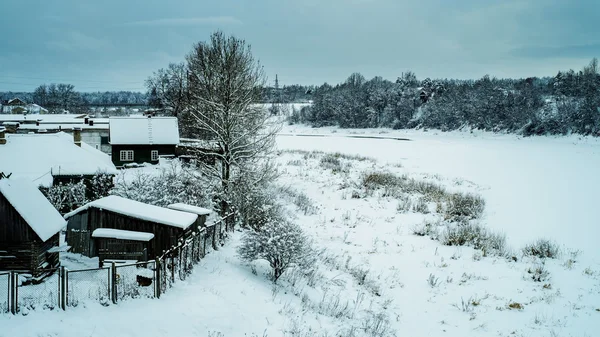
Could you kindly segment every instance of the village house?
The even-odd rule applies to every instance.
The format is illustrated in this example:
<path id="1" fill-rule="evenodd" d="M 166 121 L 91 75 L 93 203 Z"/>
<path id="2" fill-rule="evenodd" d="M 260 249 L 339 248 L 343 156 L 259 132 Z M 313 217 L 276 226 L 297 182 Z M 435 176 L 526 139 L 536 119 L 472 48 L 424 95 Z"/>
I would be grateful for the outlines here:
<path id="1" fill-rule="evenodd" d="M 159 156 L 174 156 L 176 153 L 176 148 L 180 141 L 179 136 L 178 121 L 176 117 L 149 117 L 109 117 L 110 143 L 112 150 L 112 161 L 118 167 L 133 163 L 158 163 Z"/>
<path id="2" fill-rule="evenodd" d="M 59 132 L 72 133 L 74 127 L 81 128 L 81 133 L 82 141 L 99 150 L 107 154 L 111 154 L 111 147 L 109 143 L 109 122 L 108 118 L 94 118 L 86 114 L 53 114 L 49 115 L 31 114 L 20 115 L 14 114 L 5 114 L 0 116 L 0 124 L 10 129 L 10 133 L 20 133 L 24 134 L 31 133 L 55 133 Z"/>
<path id="3" fill-rule="evenodd" d="M 68 220 L 66 240 L 74 253 L 79 253 L 89 257 L 101 256 L 102 259 L 139 260 L 153 259 L 161 255 L 180 241 L 190 237 L 205 223 L 195 214 L 156 206 L 112 195 L 91 202 L 63 216 Z"/>
<path id="4" fill-rule="evenodd" d="M 16 114 L 21 114 L 27 111 L 27 103 L 24 101 L 18 98 L 12 98 L 14 99 L 6 100 L 1 102 L 0 113 L 11 114 L 15 113 Z"/>
<path id="5" fill-rule="evenodd" d="M 17 270 L 30 274 L 33 282 L 39 281 L 44 277 L 52 273 L 59 265 L 59 231 L 66 226 L 66 222 L 35 185 L 23 180 L 18 180 L 11 176 L 10 178 L 0 178 L 0 270 Z"/>
<path id="6" fill-rule="evenodd" d="M 18 178 L 26 179 L 36 185 L 48 187 L 61 182 L 71 182 L 90 178 L 99 173 L 115 175 L 117 171 L 109 156 L 81 141 L 81 130 L 73 130 L 73 136 L 62 132 L 51 134 L 7 134 L 3 129 L 0 134 L 0 171 Z"/>

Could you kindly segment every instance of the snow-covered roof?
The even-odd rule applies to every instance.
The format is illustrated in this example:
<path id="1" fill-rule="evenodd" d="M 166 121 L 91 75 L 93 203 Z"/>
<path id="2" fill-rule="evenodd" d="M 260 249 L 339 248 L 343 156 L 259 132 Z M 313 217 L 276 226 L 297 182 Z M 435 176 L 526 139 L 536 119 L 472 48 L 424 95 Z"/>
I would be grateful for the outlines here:
<path id="1" fill-rule="evenodd" d="M 152 233 L 132 231 L 115 229 L 105 228 L 99 228 L 94 230 L 92 234 L 92 238 L 108 238 L 125 240 L 142 241 L 147 242 L 154 238 L 154 234 Z"/>
<path id="2" fill-rule="evenodd" d="M 52 134 L 6 134 L 6 144 L 0 144 L 0 171 L 7 174 L 12 173 L 15 177 L 27 179 L 38 185 L 50 186 L 53 180 L 52 176 L 63 175 L 93 175 L 99 172 L 114 174 L 118 173 L 109 156 L 82 141 L 81 147 L 74 145 L 73 136 L 62 132 Z"/>
<path id="3" fill-rule="evenodd" d="M 90 207 L 105 210 L 116 213 L 139 219 L 153 222 L 184 229 L 190 226 L 196 221 L 198 216 L 194 214 L 151 205 L 117 196 L 112 195 L 91 202 L 65 215 L 65 220 L 73 216 L 90 208 Z"/>
<path id="4" fill-rule="evenodd" d="M 110 117 L 110 143 L 114 145 L 149 145 L 153 144 L 164 145 L 177 145 L 179 142 L 179 137 L 178 122 L 176 117 L 151 117 L 147 118 L 131 117 Z"/>
<path id="5" fill-rule="evenodd" d="M 171 204 L 167 206 L 168 208 L 181 211 L 192 213 L 199 215 L 207 215 L 211 213 L 211 210 L 204 208 L 191 205 L 183 203 L 174 203 L 176 204 Z"/>
<path id="6" fill-rule="evenodd" d="M 0 179 L 0 192 L 8 201 L 39 237 L 42 241 L 46 241 L 66 226 L 66 222 L 59 213 L 39 190 L 36 186 L 27 181 L 16 179 L 10 178 Z"/>
<path id="7" fill-rule="evenodd" d="M 34 122 L 39 120 L 44 122 L 53 123 L 83 123 L 85 117 L 89 116 L 86 114 L 26 114 L 28 115 L 20 114 L 0 114 L 0 121 L 14 121 L 23 122 L 30 121 Z M 96 121 L 96 119 L 93 120 Z"/>

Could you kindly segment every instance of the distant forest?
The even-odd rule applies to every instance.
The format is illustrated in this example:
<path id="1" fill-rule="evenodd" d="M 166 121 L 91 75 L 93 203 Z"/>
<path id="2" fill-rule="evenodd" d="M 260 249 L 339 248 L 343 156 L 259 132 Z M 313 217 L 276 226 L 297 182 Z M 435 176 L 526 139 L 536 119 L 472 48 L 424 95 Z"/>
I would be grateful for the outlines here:
<path id="1" fill-rule="evenodd" d="M 291 112 L 289 123 L 302 123 L 314 126 L 338 126 L 344 128 L 365 128 L 388 127 L 397 129 L 414 128 L 432 128 L 446 131 L 469 128 L 493 131 L 514 132 L 529 135 L 576 133 L 586 135 L 600 136 L 600 73 L 597 58 L 593 60 L 580 71 L 559 71 L 555 77 L 515 79 L 498 79 L 487 76 L 477 80 L 429 79 L 420 80 L 410 71 L 404 73 L 393 82 L 377 76 L 367 81 L 360 73 L 353 73 L 345 82 L 333 86 L 326 83 L 320 86 L 291 85 L 280 88 L 269 87 L 263 88 L 263 100 L 256 103 L 287 103 L 312 101 L 313 105 Z M 92 105 L 136 105 L 163 108 L 177 115 L 184 99 L 185 80 L 176 75 L 185 71 L 172 64 L 173 69 L 162 69 L 147 81 L 148 93 L 123 91 L 113 92 L 77 92 L 71 84 L 40 85 L 33 93 L 0 92 L 0 99 L 4 100 L 18 97 L 28 102 L 34 102 L 56 113 L 66 110 L 73 112 L 85 112 Z"/>
<path id="2" fill-rule="evenodd" d="M 558 134 L 574 133 L 600 136 L 600 76 L 597 58 L 593 60 L 579 72 L 572 71 L 560 72 L 554 77 L 517 79 L 498 79 L 487 76 L 477 80 L 432 80 L 427 78 L 421 81 L 411 72 L 405 73 L 394 82 L 377 77 L 367 81 L 361 74 L 354 73 L 343 83 L 334 86 L 324 84 L 315 89 L 312 95 L 313 105 L 292 113 L 289 123 L 306 123 L 316 127 L 335 125 L 344 128 L 364 128 L 391 127 L 396 129 L 415 128 L 433 128 L 443 130 L 470 128 L 493 131 L 517 132 L 525 135 Z"/>

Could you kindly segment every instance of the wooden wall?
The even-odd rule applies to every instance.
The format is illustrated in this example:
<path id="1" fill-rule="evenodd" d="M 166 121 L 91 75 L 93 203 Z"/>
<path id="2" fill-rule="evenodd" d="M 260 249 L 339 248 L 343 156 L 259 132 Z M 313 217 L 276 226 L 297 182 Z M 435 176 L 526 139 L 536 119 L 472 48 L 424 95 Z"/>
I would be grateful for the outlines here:
<path id="1" fill-rule="evenodd" d="M 0 270 L 20 270 L 30 272 L 35 278 L 44 273 L 39 269 L 44 269 L 55 268 L 59 266 L 59 254 L 46 252 L 53 247 L 58 246 L 59 242 L 59 235 L 58 233 L 45 242 L 42 241 L 10 204 L 2 194 L 0 194 Z"/>
<path id="2" fill-rule="evenodd" d="M 162 253 L 176 244 L 178 239 L 186 237 L 192 233 L 188 230 L 184 234 L 184 230 L 179 228 L 139 219 L 108 211 L 91 207 L 87 210 L 70 218 L 68 222 L 67 239 L 68 244 L 73 247 L 71 251 L 84 254 L 86 247 L 90 257 L 97 256 L 98 253 L 91 236 L 94 230 L 98 228 L 107 228 L 152 233 L 156 236 L 148 243 L 148 258 L 153 258 L 162 255 Z"/>

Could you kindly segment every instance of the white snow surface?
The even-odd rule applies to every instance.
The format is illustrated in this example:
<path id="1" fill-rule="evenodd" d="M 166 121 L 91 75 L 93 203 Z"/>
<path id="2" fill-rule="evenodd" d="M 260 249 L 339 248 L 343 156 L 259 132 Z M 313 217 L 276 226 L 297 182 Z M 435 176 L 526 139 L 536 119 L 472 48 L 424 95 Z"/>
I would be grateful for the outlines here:
<path id="1" fill-rule="evenodd" d="M 39 190 L 36 186 L 29 182 L 24 180 L 16 179 L 12 178 L 0 179 L 0 192 L 8 201 L 39 237 L 42 241 L 46 241 L 66 226 L 66 222 L 52 205 Z"/>
<path id="2" fill-rule="evenodd" d="M 110 143 L 116 145 L 148 145 L 152 144 L 167 145 L 174 145 L 179 144 L 179 137 L 178 122 L 176 117 L 153 117 L 149 118 L 127 117 L 109 117 L 110 131 Z"/>
<path id="3" fill-rule="evenodd" d="M 98 238 L 109 238 L 125 240 L 142 241 L 149 241 L 154 238 L 154 234 L 152 233 L 134 231 L 114 229 L 108 228 L 99 228 L 94 230 L 91 237 Z"/>
<path id="4" fill-rule="evenodd" d="M 99 172 L 114 174 L 118 172 L 109 156 L 83 142 L 81 147 L 74 145 L 73 136 L 62 132 L 52 134 L 6 134 L 7 143 L 0 146 L 0 171 L 6 174 L 12 173 L 14 177 L 26 179 L 38 185 L 50 186 L 52 182 L 52 175 L 93 175 Z"/>
<path id="5" fill-rule="evenodd" d="M 597 196 L 600 186 L 600 139 L 575 136 L 563 137 L 535 137 L 525 138 L 514 135 L 483 132 L 451 132 L 379 129 L 312 128 L 304 126 L 285 126 L 277 140 L 279 149 L 318 150 L 368 156 L 389 164 L 399 163 L 410 172 L 436 174 L 451 179 L 462 179 L 479 185 L 479 193 L 485 198 L 487 212 L 486 225 L 507 234 L 510 242 L 520 246 L 542 237 L 546 237 L 574 249 L 579 249 L 592 256 L 600 263 L 600 250 L 596 241 L 600 234 L 600 210 Z M 411 142 L 384 138 L 386 137 L 409 138 Z"/>
<path id="6" fill-rule="evenodd" d="M 112 195 L 91 202 L 84 205 L 69 213 L 65 214 L 65 219 L 68 219 L 74 215 L 86 210 L 91 207 L 106 210 L 117 213 L 144 220 L 184 229 L 188 227 L 195 222 L 198 216 L 195 214 L 183 212 L 148 204 Z"/>
<path id="7" fill-rule="evenodd" d="M 167 336 L 235 337 L 240 336 L 354 336 L 358 337 L 391 336 L 543 337 L 552 336 L 578 337 L 595 336 L 600 328 L 600 265 L 594 258 L 598 252 L 565 244 L 559 233 L 546 232 L 547 209 L 535 203 L 532 210 L 542 220 L 520 225 L 532 226 L 530 237 L 521 237 L 518 231 L 506 230 L 512 257 L 486 256 L 471 247 L 450 247 L 428 237 L 415 236 L 412 229 L 426 222 L 436 225 L 441 215 L 430 201 L 428 214 L 397 211 L 398 199 L 380 192 L 368 196 L 360 186 L 362 175 L 369 172 L 388 172 L 442 185 L 450 191 L 482 194 L 488 203 L 482 225 L 496 224 L 495 216 L 512 212 L 502 208 L 507 202 L 498 183 L 509 184 L 517 193 L 509 194 L 524 203 L 532 196 L 519 185 L 527 175 L 514 167 L 511 171 L 517 179 L 500 179 L 507 164 L 518 153 L 525 158 L 543 149 L 564 159 L 573 148 L 584 153 L 570 158 L 595 164 L 597 140 L 573 137 L 521 139 L 512 135 L 408 132 L 385 130 L 347 130 L 298 128 L 287 132 L 320 133 L 331 137 L 278 137 L 279 148 L 314 148 L 380 157 L 379 161 L 339 158 L 342 170 L 321 167 L 321 154 L 280 152 L 277 159 L 281 175 L 277 183 L 294 190 L 288 195 L 281 191 L 291 221 L 299 223 L 311 239 L 318 253 L 313 264 L 316 274 L 308 274 L 306 269 L 290 268 L 275 285 L 267 279 L 270 267 L 263 260 L 247 264 L 235 253 L 242 233 L 234 232 L 222 247 L 204 257 L 185 281 L 179 281 L 158 299 L 127 300 L 104 307 L 91 301 L 65 311 L 29 311 L 27 315 L 0 315 L 0 336 L 142 336 L 146 337 Z M 540 259 L 521 255 L 522 243 L 546 235 L 563 247 L 563 253 L 556 259 Z M 487 174 L 471 167 L 491 158 L 490 153 L 478 161 L 472 157 L 504 148 L 504 165 Z M 408 136 L 413 142 L 337 137 L 342 132 L 377 136 L 380 131 L 393 136 Z M 564 208 L 571 213 L 570 198 L 580 202 L 586 199 L 579 196 L 580 183 L 566 196 L 549 195 L 566 203 Z M 93 267 L 98 261 L 64 253 L 69 267 L 86 263 Z M 579 236 L 583 242 L 597 230 L 573 221 L 570 230 L 582 231 Z M 545 168 L 525 159 L 522 171 L 547 174 Z M 542 268 L 548 273 L 542 282 L 533 281 L 531 271 Z M 577 219 L 591 219 L 592 207 L 584 214 L 570 214 Z M 558 163 L 563 173 L 573 172 Z M 475 179 L 461 178 L 468 174 L 475 173 Z M 494 165 L 483 162 L 485 169 Z"/>
<path id="8" fill-rule="evenodd" d="M 209 215 L 211 212 L 211 210 L 204 208 L 187 204 L 183 203 L 174 203 L 176 204 L 171 204 L 167 206 L 168 208 L 181 211 L 192 213 L 199 215 Z"/>

